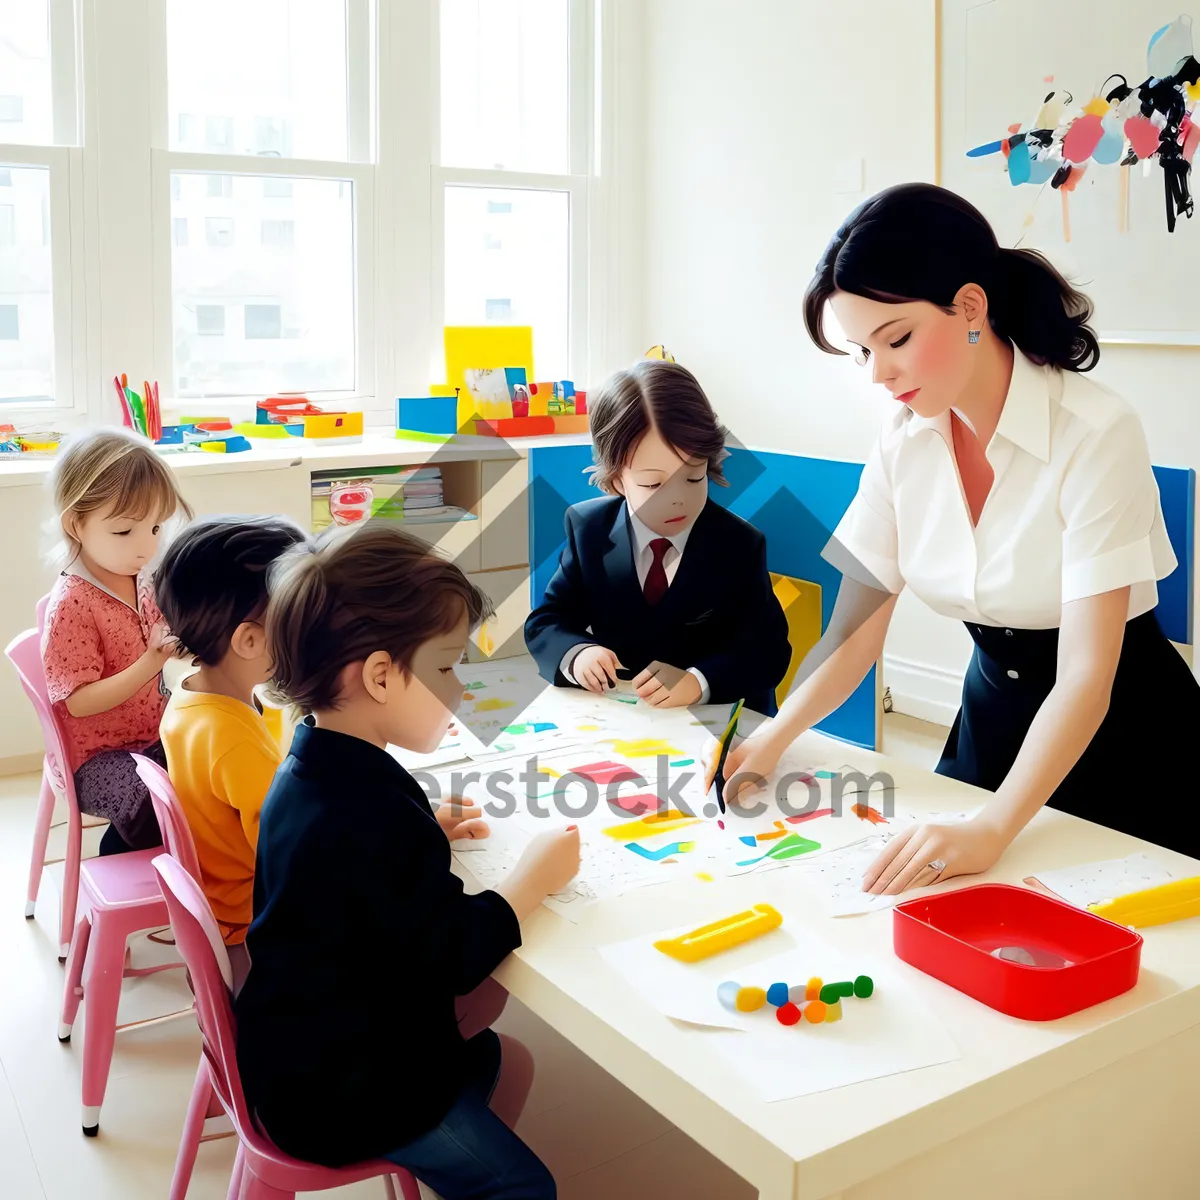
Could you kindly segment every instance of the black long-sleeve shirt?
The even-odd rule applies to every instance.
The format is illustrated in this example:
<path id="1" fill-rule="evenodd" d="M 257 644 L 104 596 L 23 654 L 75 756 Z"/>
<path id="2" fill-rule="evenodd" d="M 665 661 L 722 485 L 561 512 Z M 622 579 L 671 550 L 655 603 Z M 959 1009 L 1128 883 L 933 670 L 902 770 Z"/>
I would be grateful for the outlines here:
<path id="1" fill-rule="evenodd" d="M 332 1167 L 383 1155 L 437 1125 L 457 1097 L 464 1082 L 463 1042 L 456 1021 L 455 998 L 476 988 L 521 941 L 518 920 L 508 903 L 494 891 L 468 897 L 450 869 L 450 846 L 417 782 L 386 752 L 359 738 L 301 725 L 268 793 L 261 815 L 254 893 L 254 919 L 246 940 L 253 967 L 236 1004 L 239 1067 L 248 1102 L 268 1134 L 286 1153 Z"/>

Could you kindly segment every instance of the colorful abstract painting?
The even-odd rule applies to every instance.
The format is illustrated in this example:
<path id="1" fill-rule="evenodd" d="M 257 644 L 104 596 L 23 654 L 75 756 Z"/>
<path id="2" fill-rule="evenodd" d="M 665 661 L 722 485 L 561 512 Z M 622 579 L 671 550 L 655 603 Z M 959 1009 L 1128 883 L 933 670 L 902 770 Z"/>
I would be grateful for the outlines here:
<path id="1" fill-rule="evenodd" d="M 1003 137 L 967 150 L 970 159 L 1001 155 L 1011 185 L 1047 186 L 1062 192 L 1065 240 L 1071 240 L 1067 198 L 1089 170 L 1117 168 L 1126 173 L 1139 162 L 1155 163 L 1163 179 L 1166 230 L 1174 232 L 1179 216 L 1190 218 L 1195 208 L 1188 177 L 1200 140 L 1200 125 L 1193 119 L 1200 94 L 1200 63 L 1194 55 L 1192 17 L 1183 15 L 1152 33 L 1147 50 L 1147 78 L 1133 85 L 1123 73 L 1107 76 L 1098 92 L 1080 103 L 1070 91 L 1054 88 L 1045 95 L 1032 121 L 1012 123 Z"/>

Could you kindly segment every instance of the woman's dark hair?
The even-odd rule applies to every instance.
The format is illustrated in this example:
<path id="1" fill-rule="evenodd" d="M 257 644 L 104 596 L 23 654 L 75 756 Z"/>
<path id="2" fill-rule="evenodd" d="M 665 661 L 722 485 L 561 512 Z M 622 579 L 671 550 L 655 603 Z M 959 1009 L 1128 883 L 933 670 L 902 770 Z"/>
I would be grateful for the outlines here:
<path id="1" fill-rule="evenodd" d="M 184 651 L 206 666 L 217 666 L 229 651 L 231 638 L 240 624 L 263 617 L 268 601 L 268 569 L 286 550 L 306 539 L 300 527 L 286 518 L 270 516 L 211 516 L 194 521 L 172 541 L 154 575 L 156 600 L 166 622 Z"/>
<path id="2" fill-rule="evenodd" d="M 629 464 L 639 442 L 652 427 L 657 429 L 667 444 L 695 458 L 708 460 L 708 478 L 726 487 L 721 463 L 728 453 L 725 449 L 727 430 L 720 424 L 701 386 L 689 370 L 669 360 L 643 359 L 627 370 L 620 370 L 608 378 L 589 402 L 590 426 L 596 463 L 591 472 L 590 482 L 611 493 L 614 479 Z"/>
<path id="3" fill-rule="evenodd" d="M 1078 372 L 1091 370 L 1099 360 L 1099 343 L 1088 323 L 1092 314 L 1091 300 L 1073 287 L 1040 252 L 1001 248 L 989 223 L 976 208 L 953 192 L 928 184 L 905 184 L 886 189 L 863 203 L 846 219 L 823 254 L 804 296 L 804 320 L 813 343 L 828 353 L 845 353 L 830 342 L 823 329 L 824 305 L 836 290 L 891 304 L 926 300 L 950 314 L 956 293 L 966 284 L 975 283 L 987 293 L 990 327 L 1036 363 Z"/>
<path id="4" fill-rule="evenodd" d="M 369 521 L 363 525 L 331 529 L 314 542 L 299 545 L 283 555 L 273 570 L 266 625 L 274 662 L 273 691 L 305 713 L 336 708 L 339 700 L 339 677 L 344 668 L 382 650 L 407 674 L 420 645 L 452 630 L 464 615 L 472 629 L 493 612 L 486 596 L 453 564 L 424 542 L 387 521 Z"/>

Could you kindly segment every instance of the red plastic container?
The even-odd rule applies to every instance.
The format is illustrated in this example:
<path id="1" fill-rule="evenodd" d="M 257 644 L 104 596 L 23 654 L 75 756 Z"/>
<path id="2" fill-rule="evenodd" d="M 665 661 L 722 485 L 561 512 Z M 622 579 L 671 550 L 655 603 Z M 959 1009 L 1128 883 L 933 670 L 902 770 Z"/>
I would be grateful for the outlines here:
<path id="1" fill-rule="evenodd" d="M 1054 1020 L 1131 990 L 1138 980 L 1142 939 L 1139 934 L 1054 898 L 1025 888 L 989 883 L 913 899 L 894 908 L 893 945 L 897 957 L 998 1011 L 1026 1020 Z"/>

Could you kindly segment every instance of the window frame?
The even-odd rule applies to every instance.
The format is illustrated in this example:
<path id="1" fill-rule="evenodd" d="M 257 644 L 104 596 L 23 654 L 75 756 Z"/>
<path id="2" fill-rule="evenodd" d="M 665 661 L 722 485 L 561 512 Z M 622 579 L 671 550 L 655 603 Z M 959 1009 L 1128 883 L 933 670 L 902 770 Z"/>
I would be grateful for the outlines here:
<path id="1" fill-rule="evenodd" d="M 594 365 L 592 328 L 591 277 L 597 251 L 588 232 L 593 229 L 590 208 L 594 187 L 594 165 L 597 160 L 597 39 L 600 35 L 601 0 L 569 0 L 568 34 L 569 42 L 569 174 L 549 174 L 498 169 L 445 166 L 441 161 L 441 65 L 440 0 L 427 0 L 430 6 L 432 105 L 430 191 L 431 247 L 430 300 L 432 321 L 437 334 L 437 346 L 431 350 L 435 362 L 441 359 L 441 329 L 445 322 L 445 196 L 447 187 L 457 187 L 565 192 L 568 197 L 568 334 L 569 378 L 586 384 Z"/>
<path id="2" fill-rule="evenodd" d="M 78 0 L 49 0 L 49 37 L 54 145 L 0 142 L 0 166 L 47 169 L 49 184 L 52 325 L 54 342 L 53 363 L 53 396 L 35 402 L 10 402 L 0 399 L 0 421 L 16 423 L 70 420 L 86 417 L 88 394 L 89 331 L 85 311 L 87 272 L 84 251 L 84 224 L 83 152 L 77 144 L 81 139 L 81 85 L 83 17 Z"/>

